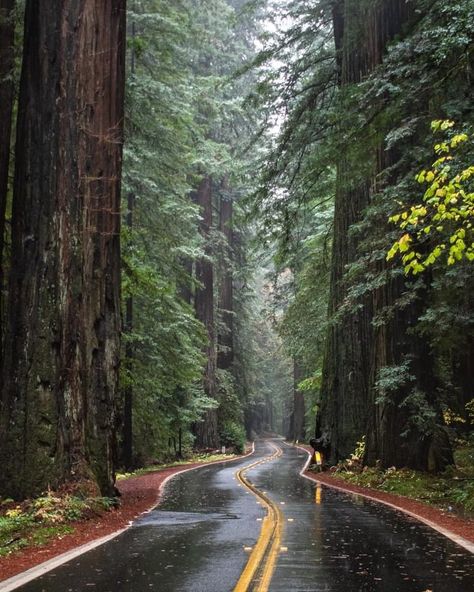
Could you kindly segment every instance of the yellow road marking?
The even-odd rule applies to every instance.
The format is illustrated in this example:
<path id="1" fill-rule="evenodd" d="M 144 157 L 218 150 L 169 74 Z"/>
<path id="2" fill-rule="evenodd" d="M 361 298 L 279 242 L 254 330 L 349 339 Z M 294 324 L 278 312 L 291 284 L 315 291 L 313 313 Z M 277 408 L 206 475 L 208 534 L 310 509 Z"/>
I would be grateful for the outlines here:
<path id="1" fill-rule="evenodd" d="M 276 561 L 281 548 L 281 542 L 283 527 L 283 516 L 279 507 L 249 482 L 245 477 L 246 472 L 258 465 L 281 456 L 283 450 L 270 443 L 275 450 L 271 456 L 251 464 L 237 471 L 236 475 L 241 484 L 247 488 L 262 501 L 267 510 L 267 516 L 263 519 L 260 535 L 236 586 L 233 592 L 247 592 L 252 584 L 255 592 L 267 592 L 276 565 Z M 259 581 L 255 581 L 258 571 L 263 565 L 263 570 Z"/>

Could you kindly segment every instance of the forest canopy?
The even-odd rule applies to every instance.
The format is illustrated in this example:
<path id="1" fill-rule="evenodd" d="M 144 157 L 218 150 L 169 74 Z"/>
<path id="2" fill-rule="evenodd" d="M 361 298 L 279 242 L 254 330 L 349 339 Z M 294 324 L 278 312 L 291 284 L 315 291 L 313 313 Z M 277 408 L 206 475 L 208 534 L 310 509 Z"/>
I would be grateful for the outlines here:
<path id="1" fill-rule="evenodd" d="M 64 2 L 61 10 L 50 0 L 38 11 L 34 0 L 0 0 L 0 331 L 1 343 L 0 454 L 0 496 L 23 498 L 68 483 L 78 490 L 113 496 L 116 471 L 182 458 L 194 450 L 243 452 L 246 442 L 268 433 L 296 441 L 315 439 L 327 464 L 335 465 L 359 451 L 363 465 L 442 471 L 454 462 L 453 451 L 460 441 L 472 438 L 474 347 L 473 265 L 474 171 L 472 76 L 474 64 L 474 9 L 472 0 L 142 0 Z"/>

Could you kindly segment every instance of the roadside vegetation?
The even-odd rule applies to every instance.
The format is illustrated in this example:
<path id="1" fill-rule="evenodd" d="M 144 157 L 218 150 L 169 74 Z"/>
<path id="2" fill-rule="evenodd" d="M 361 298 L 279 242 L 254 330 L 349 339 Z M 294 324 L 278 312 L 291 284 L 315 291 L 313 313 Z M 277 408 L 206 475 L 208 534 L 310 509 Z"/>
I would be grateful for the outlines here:
<path id="1" fill-rule="evenodd" d="M 163 470 L 174 467 L 185 466 L 196 463 L 208 463 L 229 460 L 239 455 L 231 451 L 228 453 L 216 453 L 218 452 L 200 453 L 194 454 L 186 458 L 172 462 L 148 465 L 131 472 L 121 472 L 117 474 L 116 479 L 119 481 L 130 478 Z M 235 452 L 241 452 L 240 450 Z"/>
<path id="2" fill-rule="evenodd" d="M 19 549 L 32 546 L 42 546 L 54 538 L 58 538 L 74 532 L 73 522 L 95 518 L 116 506 L 116 499 L 104 497 L 94 498 L 82 498 L 70 495 L 47 491 L 44 495 L 35 499 L 26 500 L 20 504 L 16 504 L 13 500 L 7 498 L 1 502 L 0 529 L 0 558 Z"/>
<path id="3" fill-rule="evenodd" d="M 474 518 L 474 439 L 471 434 L 470 438 L 456 438 L 454 445 L 454 456 L 455 464 L 438 474 L 425 472 L 404 468 L 398 469 L 394 467 L 383 469 L 378 466 L 373 467 L 363 466 L 361 453 L 365 447 L 362 441 L 350 459 L 339 463 L 334 469 L 334 475 L 352 484 L 407 497 L 438 507 L 449 512 L 454 512 L 468 518 Z"/>
<path id="4" fill-rule="evenodd" d="M 40 547 L 55 539 L 60 539 L 64 536 L 75 532 L 75 525 L 79 522 L 96 519 L 105 513 L 120 507 L 120 498 L 102 497 L 80 497 L 61 490 L 57 492 L 48 489 L 42 496 L 19 503 L 10 498 L 0 499 L 0 557 L 7 556 L 18 550 L 30 547 Z M 161 464 L 155 463 L 132 472 L 125 472 L 117 474 L 117 481 L 122 481 L 130 478 L 160 471 L 174 467 L 185 466 L 196 463 L 208 463 L 231 459 L 237 456 L 232 450 L 225 454 L 214 452 L 193 454 L 180 460 Z"/>

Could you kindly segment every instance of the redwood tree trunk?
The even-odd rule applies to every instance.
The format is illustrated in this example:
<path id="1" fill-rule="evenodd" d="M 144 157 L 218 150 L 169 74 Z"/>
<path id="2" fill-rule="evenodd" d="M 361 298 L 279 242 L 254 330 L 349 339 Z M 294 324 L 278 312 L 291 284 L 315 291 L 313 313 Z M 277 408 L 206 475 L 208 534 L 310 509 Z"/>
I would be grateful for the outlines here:
<path id="1" fill-rule="evenodd" d="M 431 409 L 436 412 L 435 388 L 431 355 L 426 343 L 412 332 L 422 311 L 418 302 L 401 309 L 397 303 L 408 288 L 404 279 L 391 279 L 370 298 L 360 299 L 358 309 L 341 315 L 341 307 L 347 298 L 348 285 L 344 277 L 348 266 L 360 257 L 360 239 L 350 228 L 363 219 L 365 208 L 370 204 L 372 191 L 380 191 L 376 184 L 381 172 L 390 167 L 392 155 L 376 145 L 366 159 L 373 163 L 373 169 L 358 183 L 354 172 L 360 169 L 360 155 L 351 153 L 350 146 L 339 161 L 335 212 L 333 256 L 330 298 L 330 315 L 340 314 L 341 318 L 330 327 L 323 373 L 321 410 L 318 416 L 316 434 L 328 448 L 330 463 L 349 456 L 362 435 L 367 433 L 366 461 L 370 463 L 380 460 L 384 466 L 411 466 L 417 468 L 440 467 L 450 458 L 446 435 L 442 429 L 425 435 L 410 424 L 416 412 L 409 402 L 414 390 L 422 393 Z M 350 86 L 358 83 L 371 73 L 381 62 L 388 43 L 397 35 L 401 34 L 412 18 L 413 7 L 404 0 L 386 0 L 376 3 L 362 3 L 355 0 L 346 0 L 337 3 L 333 12 L 336 48 L 340 48 L 339 58 L 341 93 L 351 107 Z M 412 379 L 384 400 L 376 386 L 381 370 L 386 367 L 399 366 L 409 359 Z M 372 319 L 386 309 L 396 311 L 382 324 L 372 325 Z"/>
<path id="2" fill-rule="evenodd" d="M 359 301 L 360 307 L 356 312 L 347 314 L 329 327 L 323 366 L 320 409 L 317 416 L 316 437 L 323 439 L 329 455 L 328 462 L 334 463 L 350 454 L 366 429 L 370 366 L 371 328 L 370 323 L 371 315 L 369 298 Z M 359 239 L 349 233 L 351 226 L 360 221 L 369 202 L 369 187 L 367 182 L 359 182 L 358 186 L 352 188 L 349 180 L 355 164 L 349 155 L 342 155 L 338 165 L 329 302 L 329 317 L 333 318 L 347 298 L 348 285 L 345 280 L 346 267 L 357 259 Z M 369 59 L 371 48 L 370 30 L 363 26 L 365 9 L 356 0 L 347 0 L 335 4 L 333 12 L 334 33 L 340 84 L 342 88 L 358 83 L 369 71 Z"/>
<path id="3" fill-rule="evenodd" d="M 14 97 L 14 87 L 12 75 L 14 64 L 14 0 L 0 0 L 0 104 L 1 108 L 0 127 L 0 361 L 2 357 L 2 347 L 4 312 L 4 253 L 5 231 L 5 220 L 7 201 L 9 168 L 10 164 L 10 144 L 12 125 L 12 117 Z"/>
<path id="4" fill-rule="evenodd" d="M 202 285 L 196 289 L 194 300 L 196 315 L 206 328 L 208 339 L 206 350 L 206 365 L 204 373 L 204 389 L 207 396 L 215 399 L 217 395 L 216 376 L 217 357 L 216 348 L 216 337 L 214 313 L 214 272 L 212 262 L 204 258 L 197 261 L 195 267 L 196 279 Z M 201 211 L 200 231 L 206 243 L 206 251 L 208 244 L 212 223 L 212 179 L 205 176 L 193 197 Z M 196 446 L 200 448 L 216 448 L 219 444 L 217 413 L 216 408 L 206 412 L 202 421 L 195 425 Z"/>
<path id="5" fill-rule="evenodd" d="M 329 448 L 329 462 L 333 463 L 349 456 L 358 441 L 366 432 L 369 409 L 373 401 L 373 357 L 380 346 L 379 340 L 374 341 L 374 333 L 371 322 L 373 315 L 373 303 L 369 297 L 360 298 L 358 309 L 345 314 L 330 326 L 323 369 L 322 395 L 321 408 L 317 419 L 316 436 L 323 439 Z M 336 50 L 338 50 L 339 78 L 343 93 L 345 88 L 358 83 L 380 64 L 389 41 L 399 34 L 410 17 L 412 9 L 404 0 L 386 0 L 376 3 L 363 3 L 356 0 L 341 0 L 335 4 L 333 12 Z M 340 310 L 347 297 L 348 285 L 345 280 L 346 267 L 358 259 L 360 238 L 351 231 L 351 227 L 362 220 L 366 208 L 370 202 L 371 177 L 360 181 L 354 186 L 354 172 L 360 169 L 360 161 L 348 150 L 339 161 L 335 207 L 333 253 L 329 313 L 332 318 Z M 376 167 L 373 173 L 374 179 L 381 169 Z"/>
<path id="6" fill-rule="evenodd" d="M 12 269 L 10 285 L 2 402 L 1 491 L 16 496 L 31 495 L 67 480 L 77 481 L 77 486 L 107 494 L 113 492 L 115 443 L 115 410 L 119 361 L 120 307 L 120 181 L 121 177 L 125 47 L 125 0 L 68 0 L 59 4 L 51 0 L 28 0 L 26 5 L 24 53 L 19 103 L 12 229 Z"/>

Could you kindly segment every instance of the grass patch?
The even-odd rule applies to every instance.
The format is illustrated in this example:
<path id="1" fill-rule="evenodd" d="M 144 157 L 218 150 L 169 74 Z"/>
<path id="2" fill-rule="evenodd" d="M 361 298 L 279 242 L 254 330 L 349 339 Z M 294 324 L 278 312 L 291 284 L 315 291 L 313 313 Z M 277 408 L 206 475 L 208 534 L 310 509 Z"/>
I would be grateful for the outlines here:
<path id="1" fill-rule="evenodd" d="M 190 465 L 196 463 L 206 463 L 227 460 L 237 457 L 237 455 L 233 454 L 209 453 L 200 453 L 183 460 L 160 464 L 154 464 L 137 470 L 132 472 L 123 472 L 117 473 L 116 477 L 117 481 L 154 472 L 161 471 L 170 468 Z"/>
<path id="2" fill-rule="evenodd" d="M 74 528 L 70 523 L 81 520 L 85 520 L 96 517 L 109 510 L 116 505 L 116 500 L 109 498 L 81 498 L 70 495 L 60 495 L 50 491 L 40 497 L 32 500 L 28 500 L 17 506 L 12 500 L 4 500 L 0 505 L 0 557 L 8 555 L 19 549 L 32 546 L 41 546 L 51 540 L 74 532 Z"/>

